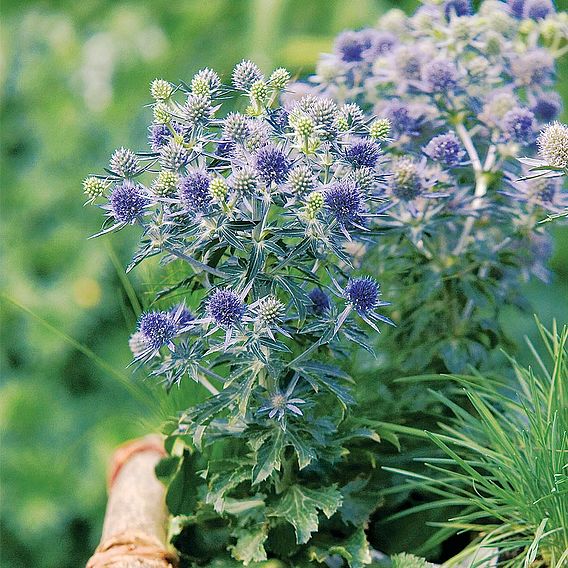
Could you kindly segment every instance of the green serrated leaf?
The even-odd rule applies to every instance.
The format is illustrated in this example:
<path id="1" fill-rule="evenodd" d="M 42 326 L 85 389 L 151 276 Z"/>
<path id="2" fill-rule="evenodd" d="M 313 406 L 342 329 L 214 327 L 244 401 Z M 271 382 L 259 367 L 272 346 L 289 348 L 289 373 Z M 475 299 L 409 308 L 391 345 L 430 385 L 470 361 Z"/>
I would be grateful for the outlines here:
<path id="1" fill-rule="evenodd" d="M 197 498 L 199 479 L 196 474 L 194 458 L 186 449 L 177 470 L 168 487 L 166 495 L 166 503 L 169 510 L 173 515 L 187 515 L 194 512 L 197 502 Z"/>
<path id="2" fill-rule="evenodd" d="M 230 547 L 233 558 L 242 562 L 246 566 L 252 562 L 260 562 L 266 560 L 267 556 L 264 544 L 268 536 L 267 525 L 263 524 L 257 526 L 238 529 L 233 532 L 233 536 L 237 539 L 236 543 Z"/>
<path id="3" fill-rule="evenodd" d="M 304 544 L 308 542 L 312 533 L 318 530 L 318 511 L 322 511 L 328 519 L 335 513 L 342 503 L 342 496 L 335 485 L 320 489 L 314 489 L 292 484 L 278 504 L 273 510 L 272 515 L 283 518 L 295 527 L 297 544 Z"/>
<path id="4" fill-rule="evenodd" d="M 256 465 L 254 466 L 252 475 L 253 479 L 253 485 L 261 482 L 268 478 L 274 470 L 280 471 L 282 451 L 284 446 L 284 437 L 283 432 L 278 426 L 273 435 L 265 438 L 264 442 L 257 451 L 256 458 Z"/>

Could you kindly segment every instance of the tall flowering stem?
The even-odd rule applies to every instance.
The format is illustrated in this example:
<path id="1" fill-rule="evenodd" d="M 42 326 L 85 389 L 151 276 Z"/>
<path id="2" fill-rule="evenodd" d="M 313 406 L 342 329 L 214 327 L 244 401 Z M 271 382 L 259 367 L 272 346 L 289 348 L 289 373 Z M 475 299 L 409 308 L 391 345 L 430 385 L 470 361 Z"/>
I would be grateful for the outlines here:
<path id="1" fill-rule="evenodd" d="M 374 240 L 373 221 L 386 207 L 387 159 L 377 123 L 356 105 L 337 105 L 331 98 L 314 95 L 299 97 L 287 89 L 289 73 L 279 68 L 267 78 L 253 62 L 241 61 L 233 71 L 231 85 L 223 85 L 214 70 L 202 69 L 188 83 L 172 84 L 159 78 L 151 84 L 153 121 L 149 128 L 150 151 L 136 152 L 122 147 L 113 154 L 105 173 L 89 177 L 84 183 L 86 195 L 106 212 L 106 221 L 98 236 L 133 226 L 142 235 L 129 270 L 155 256 L 163 267 L 174 265 L 179 278 L 166 281 L 141 317 L 130 341 L 134 364 L 170 390 L 183 381 L 195 380 L 209 392 L 204 402 L 183 410 L 165 429 L 170 441 L 185 440 L 181 456 L 173 452 L 178 471 L 191 476 L 200 462 L 207 473 L 190 483 L 207 485 L 202 506 L 224 519 L 233 531 L 229 547 L 234 557 L 246 563 L 266 558 L 265 542 L 272 527 L 287 522 L 294 527 L 298 546 L 307 542 L 317 526 L 318 510 L 329 518 L 339 509 L 343 496 L 329 469 L 317 483 L 307 471 L 308 466 L 323 468 L 348 459 L 349 447 L 362 438 L 379 440 L 376 432 L 359 424 L 349 409 L 355 403 L 350 378 L 341 368 L 353 344 L 372 351 L 370 335 L 393 323 L 383 312 L 385 306 L 377 280 L 358 272 L 354 250 Z M 210 457 L 218 441 L 231 440 L 236 462 L 224 468 Z M 338 534 L 357 539 L 363 556 L 369 555 L 361 521 L 350 520 Z M 261 507 L 254 517 L 233 505 L 261 491 Z M 193 511 L 171 506 L 175 515 L 191 515 Z M 302 510 L 291 513 L 288 507 L 300 498 Z M 244 529 L 259 535 L 252 548 Z M 366 466 L 364 462 L 352 464 L 355 474 Z"/>

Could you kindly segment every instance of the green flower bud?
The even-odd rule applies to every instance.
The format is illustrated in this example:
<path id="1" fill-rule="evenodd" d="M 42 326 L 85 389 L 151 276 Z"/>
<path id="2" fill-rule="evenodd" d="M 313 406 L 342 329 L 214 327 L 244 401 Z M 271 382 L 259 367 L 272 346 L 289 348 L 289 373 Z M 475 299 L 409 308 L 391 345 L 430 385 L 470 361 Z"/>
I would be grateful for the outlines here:
<path id="1" fill-rule="evenodd" d="M 252 99 L 261 104 L 265 103 L 268 99 L 269 95 L 267 84 L 262 80 L 256 80 L 252 85 L 250 89 L 250 94 Z"/>
<path id="2" fill-rule="evenodd" d="M 176 191 L 179 180 L 179 176 L 176 172 L 170 171 L 160 171 L 152 186 L 152 189 L 154 193 L 160 196 L 167 196 L 171 195 Z"/>
<path id="3" fill-rule="evenodd" d="M 384 140 L 390 135 L 391 124 L 389 118 L 383 118 L 381 119 L 377 119 L 370 125 L 369 130 L 369 136 L 374 139 L 379 140 Z"/>
<path id="4" fill-rule="evenodd" d="M 103 179 L 92 176 L 86 178 L 83 182 L 83 186 L 84 192 L 90 199 L 92 201 L 99 197 L 103 195 L 105 191 L 107 186 Z"/>
<path id="5" fill-rule="evenodd" d="M 173 91 L 173 87 L 169 82 L 162 79 L 156 79 L 151 83 L 150 92 L 152 97 L 156 100 L 167 100 L 171 95 Z"/>
<path id="6" fill-rule="evenodd" d="M 165 103 L 159 102 L 154 106 L 153 110 L 154 122 L 160 124 L 167 124 L 171 121 L 171 117 L 170 112 L 168 107 Z"/>
<path id="7" fill-rule="evenodd" d="M 204 77 L 195 75 L 192 80 L 191 85 L 192 94 L 193 93 L 197 95 L 210 96 L 210 86 L 208 80 Z"/>
<path id="8" fill-rule="evenodd" d="M 287 69 L 283 68 L 279 68 L 274 70 L 270 77 L 268 82 L 270 86 L 277 90 L 283 90 L 289 82 L 290 78 L 290 74 Z"/>
<path id="9" fill-rule="evenodd" d="M 217 177 L 210 181 L 209 187 L 209 191 L 211 195 L 216 201 L 220 202 L 224 202 L 228 193 L 229 188 L 225 180 L 221 177 Z"/>
<path id="10" fill-rule="evenodd" d="M 324 198 L 321 192 L 314 191 L 310 194 L 306 200 L 306 214 L 309 220 L 314 220 L 317 215 L 322 209 L 324 205 Z"/>

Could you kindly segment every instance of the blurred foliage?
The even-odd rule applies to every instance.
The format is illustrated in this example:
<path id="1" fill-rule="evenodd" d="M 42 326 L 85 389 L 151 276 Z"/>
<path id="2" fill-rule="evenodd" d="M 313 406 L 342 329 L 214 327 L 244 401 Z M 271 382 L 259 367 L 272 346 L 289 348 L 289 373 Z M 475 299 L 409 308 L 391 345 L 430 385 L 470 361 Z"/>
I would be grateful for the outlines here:
<path id="1" fill-rule="evenodd" d="M 176 3 L 158 0 L 151 3 L 54 0 L 50 2 L 3 2 L 0 29 L 1 146 L 3 291 L 2 298 L 0 416 L 2 456 L 0 563 L 8 567 L 73 567 L 84 564 L 99 539 L 106 500 L 104 480 L 106 463 L 115 445 L 158 425 L 162 415 L 148 404 L 149 388 L 136 387 L 125 368 L 129 358 L 127 338 L 134 324 L 138 302 L 145 303 L 144 273 L 138 273 L 131 289 L 121 274 L 132 247 L 125 234 L 106 240 L 105 247 L 86 239 L 99 228 L 99 212 L 82 208 L 81 180 L 121 142 L 138 148 L 146 137 L 148 86 L 152 78 L 186 79 L 204 65 L 216 68 L 228 76 L 233 65 L 244 57 L 252 57 L 265 69 L 284 64 L 297 76 L 312 72 L 318 54 L 331 48 L 333 37 L 343 29 L 368 25 L 389 7 L 412 8 L 416 1 L 376 0 L 188 0 Z M 545 290 L 540 283 L 529 283 L 528 293 L 545 325 L 565 304 L 568 291 L 568 234 L 565 229 L 555 229 L 558 244 L 552 264 L 556 282 Z M 528 328 L 528 318 L 511 309 L 503 324 L 517 343 Z M 73 344 L 71 337 L 97 354 L 97 361 Z M 567 76 L 566 60 L 559 76 Z"/>

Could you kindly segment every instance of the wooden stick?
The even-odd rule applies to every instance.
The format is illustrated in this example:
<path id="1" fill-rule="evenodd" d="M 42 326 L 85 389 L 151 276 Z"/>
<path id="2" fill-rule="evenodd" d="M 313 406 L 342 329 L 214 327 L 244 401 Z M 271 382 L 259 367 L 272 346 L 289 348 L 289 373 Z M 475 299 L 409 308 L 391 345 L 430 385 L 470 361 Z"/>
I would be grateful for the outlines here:
<path id="1" fill-rule="evenodd" d="M 178 564 L 177 554 L 168 548 L 166 530 L 168 515 L 165 503 L 165 488 L 155 476 L 154 469 L 156 465 L 165 454 L 161 437 L 153 435 L 126 444 L 118 449 L 113 457 L 109 474 L 109 495 L 100 544 L 87 564 L 87 568 L 175 568 Z"/>

